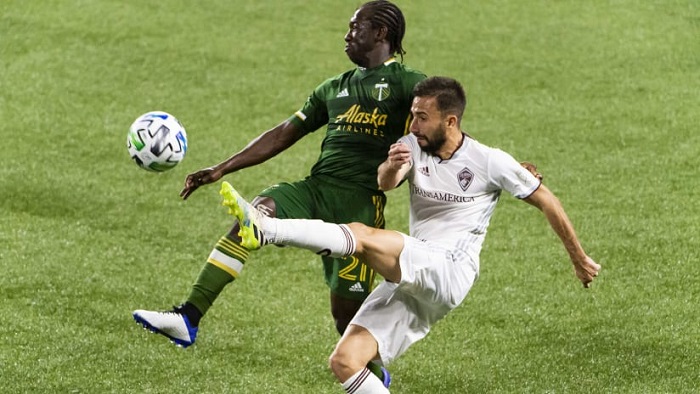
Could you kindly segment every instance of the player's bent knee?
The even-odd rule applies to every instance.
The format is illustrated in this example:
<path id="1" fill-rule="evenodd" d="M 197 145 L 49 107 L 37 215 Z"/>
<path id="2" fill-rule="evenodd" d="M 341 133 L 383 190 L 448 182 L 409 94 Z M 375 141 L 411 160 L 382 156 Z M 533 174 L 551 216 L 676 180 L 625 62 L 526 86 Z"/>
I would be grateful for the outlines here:
<path id="1" fill-rule="evenodd" d="M 352 360 L 349 353 L 342 350 L 342 348 L 336 348 L 333 352 L 329 358 L 329 366 L 331 370 L 337 377 L 343 381 L 353 374 L 355 370 L 358 370 L 362 368 L 362 366 L 357 366 L 353 365 Z"/>

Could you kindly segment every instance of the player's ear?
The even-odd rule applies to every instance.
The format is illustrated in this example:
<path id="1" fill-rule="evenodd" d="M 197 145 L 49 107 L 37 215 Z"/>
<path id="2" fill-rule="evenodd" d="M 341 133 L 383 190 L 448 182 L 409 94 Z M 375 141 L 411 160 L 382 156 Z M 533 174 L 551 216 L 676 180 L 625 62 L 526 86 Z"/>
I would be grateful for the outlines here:
<path id="1" fill-rule="evenodd" d="M 459 128 L 459 121 L 457 116 L 455 115 L 448 115 L 447 118 L 447 126 L 450 127 Z"/>
<path id="2" fill-rule="evenodd" d="M 382 41 L 386 39 L 387 37 L 388 32 L 388 28 L 385 26 L 381 26 L 377 29 L 376 30 L 375 37 L 377 41 Z"/>

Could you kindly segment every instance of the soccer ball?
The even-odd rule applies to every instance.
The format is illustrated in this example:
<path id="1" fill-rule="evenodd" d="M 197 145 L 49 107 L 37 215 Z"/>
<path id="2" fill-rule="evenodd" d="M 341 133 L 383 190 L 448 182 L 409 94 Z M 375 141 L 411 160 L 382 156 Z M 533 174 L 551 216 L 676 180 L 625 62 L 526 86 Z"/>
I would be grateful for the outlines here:
<path id="1" fill-rule="evenodd" d="M 127 147 L 130 155 L 137 165 L 146 170 L 157 172 L 162 172 L 173 168 L 183 159 L 187 150 L 187 138 L 185 129 L 177 119 L 166 112 L 154 111 L 139 116 L 130 127 L 127 138 Z"/>

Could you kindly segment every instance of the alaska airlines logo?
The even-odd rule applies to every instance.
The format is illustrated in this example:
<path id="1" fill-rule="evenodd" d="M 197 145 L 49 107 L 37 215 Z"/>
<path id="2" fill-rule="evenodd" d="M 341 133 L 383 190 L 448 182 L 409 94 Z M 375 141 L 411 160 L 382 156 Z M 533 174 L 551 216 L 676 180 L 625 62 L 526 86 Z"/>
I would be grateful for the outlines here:
<path id="1" fill-rule="evenodd" d="M 388 84 L 388 83 L 383 82 L 381 83 L 377 83 L 374 87 L 371 92 L 372 97 L 377 101 L 381 101 L 387 98 L 391 95 L 391 90 Z"/>
<path id="2" fill-rule="evenodd" d="M 388 115 L 379 113 L 378 108 L 374 108 L 373 112 L 370 113 L 361 111 L 360 105 L 356 104 L 351 107 L 343 114 L 336 116 L 336 122 L 343 122 L 351 124 L 366 125 L 371 125 L 376 128 L 386 125 L 387 121 Z"/>

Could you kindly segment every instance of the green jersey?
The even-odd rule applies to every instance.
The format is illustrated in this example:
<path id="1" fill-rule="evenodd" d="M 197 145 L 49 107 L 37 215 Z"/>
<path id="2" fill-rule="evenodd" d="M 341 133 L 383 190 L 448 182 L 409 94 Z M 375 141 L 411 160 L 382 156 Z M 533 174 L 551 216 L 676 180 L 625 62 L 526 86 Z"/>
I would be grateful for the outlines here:
<path id="1" fill-rule="evenodd" d="M 357 68 L 326 80 L 313 91 L 302 108 L 289 119 L 307 134 L 327 125 L 327 131 L 318 160 L 311 170 L 311 176 L 332 177 L 342 182 L 377 191 L 377 167 L 386 159 L 389 146 L 408 132 L 413 87 L 427 76 L 405 66 L 394 59 L 390 59 L 381 66 L 371 69 Z"/>

